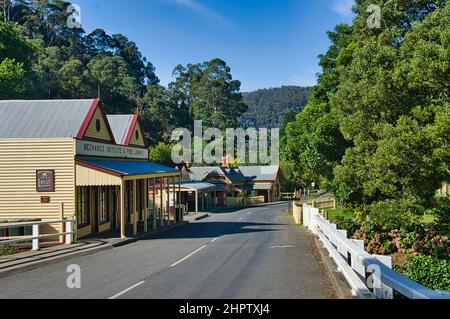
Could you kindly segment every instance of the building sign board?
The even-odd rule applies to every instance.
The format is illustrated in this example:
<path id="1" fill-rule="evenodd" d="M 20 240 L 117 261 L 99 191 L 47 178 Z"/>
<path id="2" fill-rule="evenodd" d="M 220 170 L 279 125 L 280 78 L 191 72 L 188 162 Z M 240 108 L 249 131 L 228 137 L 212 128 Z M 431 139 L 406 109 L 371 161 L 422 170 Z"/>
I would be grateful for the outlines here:
<path id="1" fill-rule="evenodd" d="M 132 159 L 148 160 L 149 155 L 148 153 L 148 149 L 129 147 L 110 144 L 101 143 L 81 140 L 76 140 L 76 155 L 113 158 Z"/>
<path id="2" fill-rule="evenodd" d="M 39 192 L 54 192 L 55 190 L 55 171 L 53 170 L 40 170 L 36 171 L 36 191 Z"/>

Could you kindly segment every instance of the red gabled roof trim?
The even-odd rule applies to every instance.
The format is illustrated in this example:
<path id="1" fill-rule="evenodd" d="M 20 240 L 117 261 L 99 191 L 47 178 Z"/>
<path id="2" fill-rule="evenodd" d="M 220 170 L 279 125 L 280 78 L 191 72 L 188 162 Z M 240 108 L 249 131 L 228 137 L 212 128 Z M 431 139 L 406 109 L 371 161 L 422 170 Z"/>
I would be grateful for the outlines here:
<path id="1" fill-rule="evenodd" d="M 93 103 L 86 117 L 83 122 L 81 127 L 76 137 L 76 138 L 81 140 L 84 139 L 85 135 L 94 115 L 100 103 L 100 98 L 95 98 L 97 99 L 94 99 Z M 116 144 L 113 134 L 105 113 L 103 109 L 101 107 L 100 110 L 105 123 L 113 144 Z"/>
<path id="2" fill-rule="evenodd" d="M 133 119 L 128 132 L 127 136 L 125 140 L 125 145 L 129 145 L 133 136 L 133 134 L 135 130 L 138 120 L 138 116 L 136 113 L 134 116 L 133 114 Z"/>
<path id="3" fill-rule="evenodd" d="M 93 103 L 86 117 L 83 122 L 81 127 L 77 135 L 78 140 L 79 139 L 83 139 L 85 135 L 96 109 L 100 102 L 100 100 L 101 99 L 97 98 L 95 99 L 94 99 Z"/>
<path id="4" fill-rule="evenodd" d="M 95 170 L 111 175 L 118 177 L 122 177 L 125 175 L 121 172 L 120 172 L 108 169 L 91 164 L 78 160 L 76 160 L 76 164 L 81 166 Z"/>
<path id="5" fill-rule="evenodd" d="M 111 128 L 105 112 L 101 107 L 100 110 L 105 123 L 113 144 L 117 144 L 116 142 Z"/>

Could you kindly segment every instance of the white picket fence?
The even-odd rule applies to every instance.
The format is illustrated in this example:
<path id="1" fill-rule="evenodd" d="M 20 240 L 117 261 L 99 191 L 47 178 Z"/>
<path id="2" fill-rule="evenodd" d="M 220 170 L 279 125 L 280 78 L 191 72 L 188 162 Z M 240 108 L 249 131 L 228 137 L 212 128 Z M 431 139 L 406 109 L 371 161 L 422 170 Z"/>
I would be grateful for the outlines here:
<path id="1" fill-rule="evenodd" d="M 362 299 L 394 299 L 394 290 L 407 298 L 412 299 L 450 299 L 450 292 L 445 291 L 441 292 L 435 291 L 421 285 L 403 276 L 391 269 L 392 265 L 391 257 L 371 255 L 364 250 L 364 241 L 350 240 L 347 236 L 347 231 L 343 230 L 338 230 L 336 225 L 329 222 L 321 215 L 319 209 L 310 206 L 305 204 L 302 208 L 294 206 L 294 216 L 297 215 L 296 220 L 303 216 L 303 225 L 316 235 L 317 235 L 337 265 L 339 270 L 345 277 L 351 286 L 353 295 Z"/>

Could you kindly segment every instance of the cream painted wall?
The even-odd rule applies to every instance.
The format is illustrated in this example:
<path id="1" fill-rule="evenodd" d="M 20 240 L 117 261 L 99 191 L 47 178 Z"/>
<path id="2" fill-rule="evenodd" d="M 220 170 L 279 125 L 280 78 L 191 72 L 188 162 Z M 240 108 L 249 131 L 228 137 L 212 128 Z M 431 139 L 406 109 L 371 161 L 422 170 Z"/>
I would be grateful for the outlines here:
<path id="1" fill-rule="evenodd" d="M 0 219 L 29 219 L 56 220 L 60 218 L 59 212 L 60 202 L 64 203 L 65 216 L 73 216 L 75 210 L 74 206 L 75 178 L 74 139 L 60 139 L 48 140 L 32 139 L 28 140 L 0 139 Z M 36 170 L 44 170 L 47 169 L 55 170 L 55 193 L 37 193 L 36 188 Z M 41 196 L 48 196 L 51 200 L 50 204 L 41 204 Z"/>

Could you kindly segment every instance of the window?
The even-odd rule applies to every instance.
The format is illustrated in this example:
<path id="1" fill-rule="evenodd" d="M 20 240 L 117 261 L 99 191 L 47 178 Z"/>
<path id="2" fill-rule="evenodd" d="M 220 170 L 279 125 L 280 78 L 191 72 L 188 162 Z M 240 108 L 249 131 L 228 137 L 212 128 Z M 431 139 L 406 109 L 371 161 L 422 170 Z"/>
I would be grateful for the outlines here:
<path id="1" fill-rule="evenodd" d="M 82 226 L 87 225 L 90 223 L 89 214 L 89 188 L 87 187 L 77 187 L 77 222 L 78 226 Z"/>
<path id="2" fill-rule="evenodd" d="M 102 187 L 100 188 L 99 199 L 99 213 L 100 223 L 103 224 L 109 222 L 109 200 L 108 191 L 107 187 Z"/>
<path id="3" fill-rule="evenodd" d="M 139 132 L 137 129 L 135 133 L 136 140 L 139 140 Z"/>
<path id="4" fill-rule="evenodd" d="M 100 132 L 101 128 L 101 123 L 99 119 L 97 119 L 96 122 L 96 131 L 99 132 Z"/>

